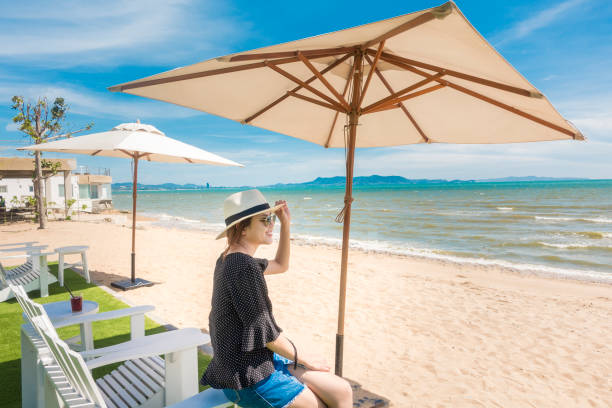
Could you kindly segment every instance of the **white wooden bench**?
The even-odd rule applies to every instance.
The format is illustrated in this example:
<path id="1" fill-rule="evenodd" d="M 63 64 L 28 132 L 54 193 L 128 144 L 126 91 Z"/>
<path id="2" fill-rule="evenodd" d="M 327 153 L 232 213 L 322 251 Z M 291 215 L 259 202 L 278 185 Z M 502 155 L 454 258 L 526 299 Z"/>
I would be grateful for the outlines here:
<path id="1" fill-rule="evenodd" d="M 70 349 L 66 343 L 58 337 L 42 306 L 30 300 L 22 288 L 13 288 L 31 323 L 22 326 L 22 350 L 26 350 L 23 356 L 30 365 L 34 359 L 37 368 L 21 387 L 36 391 L 36 398 L 30 398 L 30 406 L 45 407 L 136 407 L 164 407 L 198 394 L 197 346 L 210 342 L 210 337 L 195 328 L 182 329 L 138 338 L 112 346 L 78 353 Z M 94 382 L 89 370 L 118 362 L 126 362 L 112 372 Z M 81 320 L 99 315 L 79 316 Z"/>
<path id="2" fill-rule="evenodd" d="M 64 271 L 69 268 L 75 271 L 74 267 L 81 267 L 82 275 L 85 279 L 87 283 L 91 283 L 88 266 L 86 251 L 90 248 L 87 246 L 66 246 L 64 247 L 56 248 L 55 251 L 58 255 L 58 277 L 60 286 L 64 286 Z M 65 262 L 65 255 L 80 255 L 82 261 L 70 264 Z"/>
<path id="3" fill-rule="evenodd" d="M 47 260 L 47 256 L 54 253 L 42 252 L 38 249 L 33 250 L 27 249 L 24 254 L 10 255 L 0 255 L 1 259 L 26 258 L 26 262 L 18 267 L 8 270 L 4 269 L 0 262 L 0 303 L 9 299 L 13 296 L 12 290 L 8 287 L 8 283 L 21 286 L 28 292 L 35 290 L 40 290 L 41 297 L 48 297 L 48 286 L 57 281 L 56 277 L 48 271 Z"/>

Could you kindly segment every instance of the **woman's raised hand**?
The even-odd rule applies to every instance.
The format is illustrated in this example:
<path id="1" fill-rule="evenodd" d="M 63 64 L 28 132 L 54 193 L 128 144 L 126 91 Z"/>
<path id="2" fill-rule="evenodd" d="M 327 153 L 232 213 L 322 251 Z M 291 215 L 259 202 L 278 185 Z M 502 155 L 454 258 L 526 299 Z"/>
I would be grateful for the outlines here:
<path id="1" fill-rule="evenodd" d="M 278 209 L 275 213 L 281 223 L 284 224 L 288 225 L 290 222 L 291 217 L 290 213 L 289 208 L 286 201 L 284 200 L 279 200 L 275 202 L 275 206 L 283 204 L 283 206 Z"/>

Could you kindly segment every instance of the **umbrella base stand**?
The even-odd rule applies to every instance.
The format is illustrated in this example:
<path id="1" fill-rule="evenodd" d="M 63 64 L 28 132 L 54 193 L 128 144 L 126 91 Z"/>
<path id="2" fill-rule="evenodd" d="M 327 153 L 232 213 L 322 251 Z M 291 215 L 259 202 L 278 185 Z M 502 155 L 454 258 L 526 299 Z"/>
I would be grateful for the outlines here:
<path id="1" fill-rule="evenodd" d="M 111 282 L 111 286 L 125 291 L 139 288 L 144 287 L 153 286 L 154 284 L 153 282 L 139 278 L 137 278 L 133 281 L 129 279 L 121 281 Z"/>

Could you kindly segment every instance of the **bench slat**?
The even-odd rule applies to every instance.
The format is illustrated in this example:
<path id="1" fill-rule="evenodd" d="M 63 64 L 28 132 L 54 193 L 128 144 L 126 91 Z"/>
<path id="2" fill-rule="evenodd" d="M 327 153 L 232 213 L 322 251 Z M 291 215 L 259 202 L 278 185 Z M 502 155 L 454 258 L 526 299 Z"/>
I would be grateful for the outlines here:
<path id="1" fill-rule="evenodd" d="M 120 386 L 118 382 L 113 378 L 112 373 L 104 376 L 106 383 L 110 385 L 119 397 L 126 403 L 128 407 L 134 407 L 138 405 L 138 402 L 131 396 L 127 392 L 124 388 Z"/>
<path id="2" fill-rule="evenodd" d="M 118 370 L 114 370 L 111 375 L 116 382 L 132 397 L 137 401 L 138 405 L 142 404 L 146 401 L 146 397 L 125 377 Z"/>
<path id="3" fill-rule="evenodd" d="M 129 360 L 123 365 L 128 369 L 138 378 L 148 386 L 154 392 L 162 388 L 162 385 L 154 380 L 148 375 L 137 365 L 131 360 Z"/>
<path id="4" fill-rule="evenodd" d="M 118 408 L 108 397 L 105 392 L 101 392 L 102 396 L 102 397 L 108 408 Z"/>
<path id="5" fill-rule="evenodd" d="M 154 371 L 146 364 L 140 359 L 135 359 L 137 360 L 132 360 L 137 367 L 141 369 L 140 370 L 145 372 L 149 378 L 150 378 L 162 387 L 164 384 L 164 378 Z"/>
<path id="6" fill-rule="evenodd" d="M 106 380 L 108 375 L 101 378 L 96 381 L 96 382 L 99 387 L 108 398 L 119 408 L 129 408 L 125 403 L 114 391 L 112 387 L 108 384 Z"/>
<path id="7" fill-rule="evenodd" d="M 154 395 L 154 391 L 146 385 L 128 369 L 127 369 L 125 365 L 121 365 L 117 370 L 125 377 L 143 394 L 148 398 Z"/>
<path id="8" fill-rule="evenodd" d="M 155 356 L 156 357 L 141 358 L 141 361 L 142 360 L 157 373 L 162 377 L 166 376 L 165 375 L 165 361 L 159 357 Z"/>

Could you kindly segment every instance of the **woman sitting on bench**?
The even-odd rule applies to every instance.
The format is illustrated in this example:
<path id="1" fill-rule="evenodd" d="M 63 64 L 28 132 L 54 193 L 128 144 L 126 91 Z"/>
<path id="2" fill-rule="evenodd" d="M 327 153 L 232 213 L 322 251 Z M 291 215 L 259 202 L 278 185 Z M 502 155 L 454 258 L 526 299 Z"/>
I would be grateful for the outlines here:
<path id="1" fill-rule="evenodd" d="M 297 350 L 292 342 L 283 335 L 273 316 L 264 274 L 284 273 L 288 268 L 290 251 L 290 214 L 286 201 L 277 201 L 274 207 L 270 206 L 258 190 L 247 190 L 230 195 L 224 202 L 224 212 L 226 228 L 217 238 L 227 237 L 228 245 L 217 261 L 215 266 L 211 313 L 209 317 L 209 326 L 214 356 L 201 380 L 202 384 L 222 389 L 227 398 L 242 407 L 291 408 L 329 407 L 348 408 L 353 406 L 351 386 L 345 380 L 329 372 L 330 368 L 324 361 Z M 253 258 L 257 249 L 262 244 L 268 245 L 273 243 L 273 228 L 277 215 L 281 223 L 280 241 L 274 260 Z"/>

